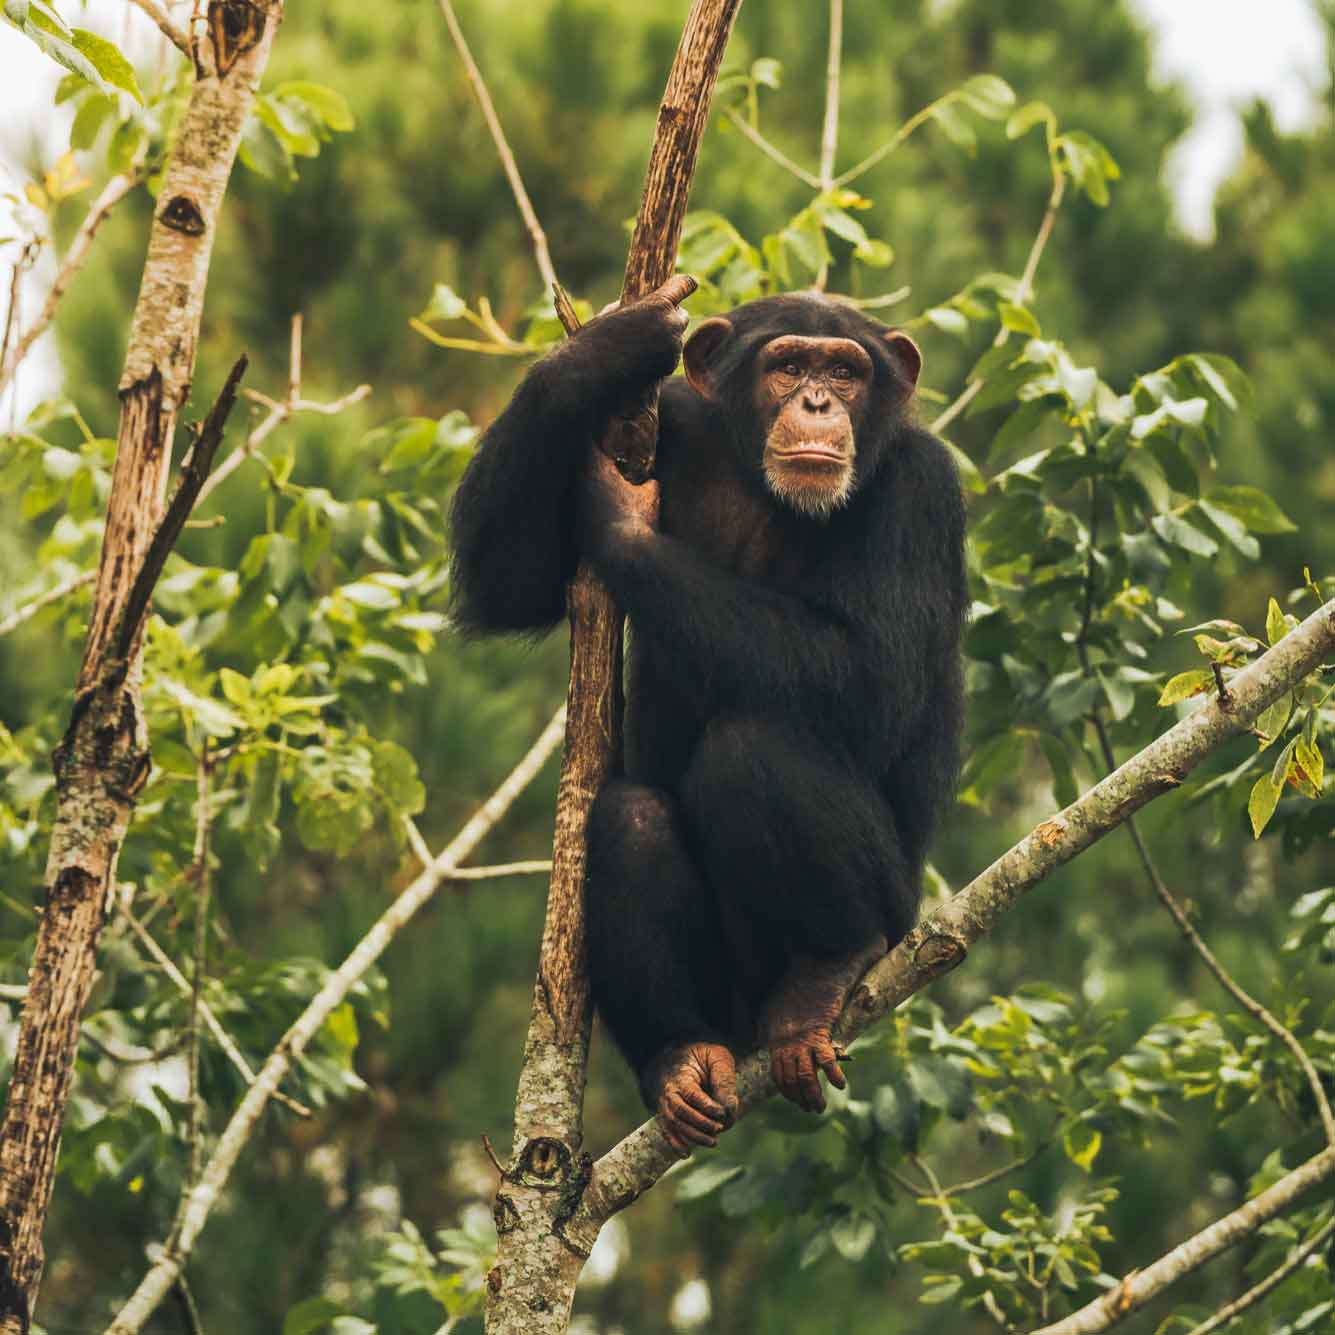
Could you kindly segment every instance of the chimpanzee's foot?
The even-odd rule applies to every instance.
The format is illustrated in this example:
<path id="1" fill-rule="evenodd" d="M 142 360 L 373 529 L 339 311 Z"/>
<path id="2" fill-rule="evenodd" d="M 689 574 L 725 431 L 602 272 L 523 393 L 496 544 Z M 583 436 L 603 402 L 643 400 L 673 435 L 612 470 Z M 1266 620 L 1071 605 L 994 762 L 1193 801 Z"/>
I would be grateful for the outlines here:
<path id="1" fill-rule="evenodd" d="M 819 1113 L 826 1107 L 817 1072 L 823 1071 L 832 1085 L 842 1090 L 848 1083 L 837 1061 L 842 1053 L 835 1049 L 828 1026 L 814 1028 L 797 1036 L 773 1039 L 770 1046 L 771 1074 L 781 1093 L 804 1110 Z"/>
<path id="2" fill-rule="evenodd" d="M 718 1134 L 734 1123 L 738 1110 L 735 1058 L 727 1046 L 704 1040 L 666 1048 L 645 1070 L 642 1081 L 647 1100 L 656 1110 L 669 1143 L 684 1158 L 689 1157 L 691 1145 L 716 1146 Z"/>
<path id="3" fill-rule="evenodd" d="M 772 1077 L 783 1095 L 806 1111 L 821 1112 L 826 1106 L 818 1075 L 823 1071 L 832 1085 L 843 1090 L 848 1083 L 838 1063 L 842 1054 L 832 1042 L 831 1031 L 842 1010 L 847 995 L 869 966 L 888 949 L 887 937 L 880 936 L 863 949 L 833 960 L 797 955 L 767 1003 L 762 1018 L 762 1030 L 770 1051 Z"/>

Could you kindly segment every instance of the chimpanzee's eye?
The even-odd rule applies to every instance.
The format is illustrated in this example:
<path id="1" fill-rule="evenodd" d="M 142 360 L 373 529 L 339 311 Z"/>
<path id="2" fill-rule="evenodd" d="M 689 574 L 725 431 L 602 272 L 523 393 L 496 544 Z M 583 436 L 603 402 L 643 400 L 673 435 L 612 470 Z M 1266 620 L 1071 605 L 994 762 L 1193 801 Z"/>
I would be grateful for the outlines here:
<path id="1" fill-rule="evenodd" d="M 831 374 L 833 378 L 840 380 L 848 380 L 853 377 L 853 373 L 850 367 L 843 364 L 835 366 L 832 370 Z"/>
<path id="2" fill-rule="evenodd" d="M 799 367 L 795 363 L 789 362 L 782 367 L 782 374 L 794 378 L 800 376 L 801 372 Z"/>

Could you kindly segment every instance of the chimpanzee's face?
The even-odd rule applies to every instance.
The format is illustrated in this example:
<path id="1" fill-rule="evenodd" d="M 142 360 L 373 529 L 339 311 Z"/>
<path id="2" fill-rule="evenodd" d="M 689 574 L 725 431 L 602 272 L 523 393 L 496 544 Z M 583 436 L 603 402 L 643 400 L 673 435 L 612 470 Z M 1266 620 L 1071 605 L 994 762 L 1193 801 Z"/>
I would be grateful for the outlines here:
<path id="1" fill-rule="evenodd" d="M 762 465 L 767 486 L 780 501 L 805 514 L 823 518 L 843 504 L 853 492 L 858 429 L 864 418 L 874 373 L 870 354 L 856 341 L 844 338 L 783 335 L 765 344 L 756 358 L 755 410 L 765 432 Z"/>

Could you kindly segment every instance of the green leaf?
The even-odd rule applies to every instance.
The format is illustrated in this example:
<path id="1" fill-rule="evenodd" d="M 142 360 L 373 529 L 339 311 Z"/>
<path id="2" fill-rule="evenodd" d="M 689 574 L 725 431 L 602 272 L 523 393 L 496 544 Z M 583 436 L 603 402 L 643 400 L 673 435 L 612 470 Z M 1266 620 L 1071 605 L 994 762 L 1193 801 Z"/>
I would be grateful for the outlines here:
<path id="1" fill-rule="evenodd" d="M 1269 495 L 1255 487 L 1244 485 L 1219 487 L 1212 490 L 1206 498 L 1211 504 L 1235 517 L 1251 532 L 1270 535 L 1296 531 L 1296 526 Z"/>
<path id="2" fill-rule="evenodd" d="M 1199 696 L 1211 688 L 1215 681 L 1215 674 L 1207 667 L 1192 667 L 1191 672 L 1181 672 L 1170 678 L 1159 696 L 1159 705 L 1175 705 L 1194 696 Z"/>
<path id="3" fill-rule="evenodd" d="M 1037 124 L 1047 124 L 1050 133 L 1055 129 L 1056 123 L 1055 115 L 1046 103 L 1039 101 L 1031 101 L 1012 114 L 1007 122 L 1006 129 L 1007 138 L 1013 140 L 1021 137 Z"/>
<path id="4" fill-rule="evenodd" d="M 290 99 L 303 103 L 332 131 L 343 133 L 352 131 L 355 127 L 355 120 L 346 99 L 336 90 L 324 85 L 307 81 L 287 81 L 274 88 L 274 96 L 284 99 Z"/>
<path id="5" fill-rule="evenodd" d="M 1293 696 L 1291 692 L 1286 692 L 1259 715 L 1253 723 L 1253 730 L 1262 736 L 1264 740 L 1260 749 L 1264 750 L 1281 735 L 1288 721 L 1293 703 Z"/>
<path id="6" fill-rule="evenodd" d="M 1068 1158 L 1087 1173 L 1092 1171 L 1092 1166 L 1102 1147 L 1102 1132 L 1085 1123 L 1078 1122 L 1063 1131 L 1063 1147 Z"/>
<path id="7" fill-rule="evenodd" d="M 835 1248 L 844 1259 L 853 1262 L 861 1260 L 867 1253 L 875 1239 L 877 1228 L 875 1219 L 863 1211 L 851 1211 L 836 1221 L 830 1228 L 830 1237 Z"/>
<path id="8" fill-rule="evenodd" d="M 425 788 L 419 777 L 415 760 L 408 751 L 394 742 L 382 741 L 374 745 L 372 755 L 376 785 L 382 797 L 402 815 L 415 815 L 425 807 Z"/>
<path id="9" fill-rule="evenodd" d="M 739 1176 L 745 1170 L 742 1165 L 713 1162 L 707 1162 L 682 1176 L 677 1182 L 676 1193 L 676 1202 L 683 1203 L 704 1198 Z"/>
<path id="10" fill-rule="evenodd" d="M 1005 80 L 993 74 L 980 74 L 971 78 L 957 90 L 958 96 L 976 112 L 989 119 L 1000 120 L 1007 116 L 1016 103 L 1016 94 Z"/>
<path id="11" fill-rule="evenodd" d="M 333 1319 L 343 1314 L 345 1310 L 341 1305 L 323 1296 L 306 1300 L 289 1309 L 282 1326 L 282 1335 L 313 1335 L 325 1329 Z"/>
<path id="12" fill-rule="evenodd" d="M 951 101 L 942 101 L 933 108 L 931 116 L 941 127 L 951 141 L 972 157 L 976 152 L 977 146 L 977 136 L 973 127 L 956 106 Z"/>
<path id="13" fill-rule="evenodd" d="M 1197 502 L 1198 508 L 1238 551 L 1251 560 L 1259 559 L 1260 547 L 1255 538 L 1249 535 L 1243 522 L 1234 515 L 1202 499 Z"/>
<path id="14" fill-rule="evenodd" d="M 1023 307 L 1007 302 L 1001 302 L 998 307 L 998 313 L 1003 327 L 1030 337 L 1041 337 L 1041 329 L 1038 321 L 1031 311 Z"/>
<path id="15" fill-rule="evenodd" d="M 1259 839 L 1273 815 L 1282 792 L 1282 784 L 1276 784 L 1268 773 L 1258 778 L 1251 791 L 1248 803 L 1248 811 L 1255 839 Z"/>
<path id="16" fill-rule="evenodd" d="M 466 303 L 447 284 L 436 284 L 433 289 L 430 301 L 419 317 L 424 322 L 437 321 L 444 322 L 462 318 L 468 310 Z"/>
<path id="17" fill-rule="evenodd" d="M 131 64 L 115 45 L 98 35 L 87 30 L 75 28 L 71 33 L 71 40 L 74 46 L 93 66 L 102 80 L 106 83 L 129 94 L 138 104 L 143 105 L 143 98 Z"/>
<path id="18" fill-rule="evenodd" d="M 73 151 L 85 151 L 93 145 L 104 122 L 117 108 L 116 98 L 112 95 L 95 93 L 84 98 L 71 125 L 69 145 Z"/>
<path id="19" fill-rule="evenodd" d="M 779 89 L 781 85 L 782 65 L 779 60 L 772 58 L 759 58 L 753 62 L 750 68 L 750 77 L 756 83 L 774 90 Z"/>
<path id="20" fill-rule="evenodd" d="M 957 1276 L 949 1276 L 942 1278 L 941 1282 L 929 1284 L 919 1298 L 919 1302 L 925 1304 L 940 1304 L 953 1300 L 963 1287 L 963 1280 Z"/>
<path id="21" fill-rule="evenodd" d="M 938 329 L 956 336 L 966 336 L 969 328 L 968 318 L 958 310 L 948 307 L 935 307 L 925 311 L 925 318 Z"/>
<path id="22" fill-rule="evenodd" d="M 1268 644 L 1274 647 L 1289 631 L 1288 621 L 1275 599 L 1271 597 L 1268 603 L 1266 623 L 1266 633 Z"/>
<path id="23" fill-rule="evenodd" d="M 1219 549 L 1217 543 L 1178 515 L 1169 513 L 1153 516 L 1151 526 L 1161 539 L 1195 555 L 1207 558 L 1215 556 Z"/>

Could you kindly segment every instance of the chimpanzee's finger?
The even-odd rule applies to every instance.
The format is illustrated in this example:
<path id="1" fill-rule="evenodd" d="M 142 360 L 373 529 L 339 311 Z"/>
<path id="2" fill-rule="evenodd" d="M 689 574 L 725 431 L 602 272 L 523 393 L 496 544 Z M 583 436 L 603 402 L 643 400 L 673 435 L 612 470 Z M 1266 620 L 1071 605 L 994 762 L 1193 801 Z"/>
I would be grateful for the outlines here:
<path id="1" fill-rule="evenodd" d="M 665 1138 L 674 1151 L 683 1159 L 690 1158 L 690 1151 L 683 1141 L 677 1136 L 670 1122 L 664 1117 L 660 1117 L 660 1122 Z"/>
<path id="2" fill-rule="evenodd" d="M 815 1054 L 817 1063 L 832 1085 L 841 1090 L 847 1088 L 847 1081 L 838 1062 L 839 1054 L 838 1050 L 832 1045 L 821 1044 L 817 1046 Z"/>
<path id="3" fill-rule="evenodd" d="M 698 281 L 688 274 L 675 274 L 648 295 L 647 299 L 663 301 L 672 306 L 678 306 L 698 289 Z"/>
<path id="4" fill-rule="evenodd" d="M 708 1062 L 708 1073 L 710 1085 L 718 1101 L 723 1107 L 728 1125 L 735 1121 L 739 1111 L 739 1100 L 736 1087 L 736 1072 L 731 1060 L 715 1058 Z"/>
<path id="5" fill-rule="evenodd" d="M 702 1089 L 692 1086 L 685 1086 L 678 1091 L 680 1095 L 692 1108 L 708 1117 L 712 1121 L 719 1124 L 724 1122 L 726 1115 L 725 1109 Z"/>
<path id="6" fill-rule="evenodd" d="M 676 1123 L 685 1127 L 692 1127 L 708 1134 L 716 1134 L 721 1128 L 721 1119 L 714 1119 L 692 1107 L 680 1093 L 668 1093 L 665 1098 L 666 1107 Z"/>

